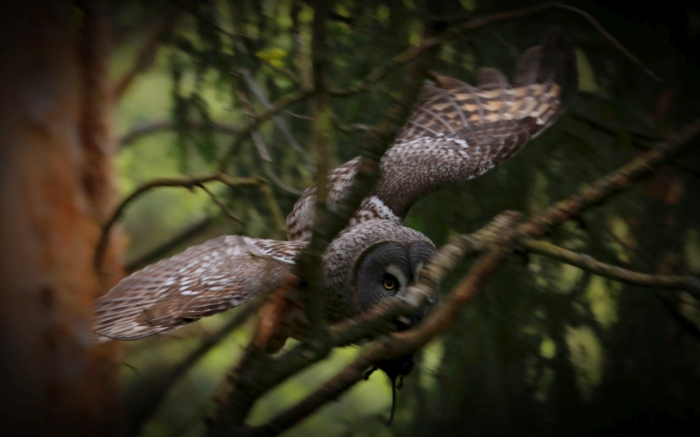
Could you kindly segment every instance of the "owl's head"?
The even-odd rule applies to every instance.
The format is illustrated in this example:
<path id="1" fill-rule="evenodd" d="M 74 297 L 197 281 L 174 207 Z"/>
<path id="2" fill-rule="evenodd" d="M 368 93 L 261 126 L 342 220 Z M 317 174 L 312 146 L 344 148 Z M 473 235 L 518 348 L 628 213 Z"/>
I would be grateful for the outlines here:
<path id="1" fill-rule="evenodd" d="M 326 308 L 329 320 L 334 321 L 352 317 L 366 311 L 386 297 L 401 295 L 417 279 L 418 273 L 436 251 L 435 246 L 426 236 L 395 221 L 377 219 L 364 222 L 348 228 L 331 243 L 324 256 L 324 267 L 326 284 L 328 289 Z M 412 317 L 395 322 L 399 330 L 415 324 L 422 319 L 423 313 Z"/>

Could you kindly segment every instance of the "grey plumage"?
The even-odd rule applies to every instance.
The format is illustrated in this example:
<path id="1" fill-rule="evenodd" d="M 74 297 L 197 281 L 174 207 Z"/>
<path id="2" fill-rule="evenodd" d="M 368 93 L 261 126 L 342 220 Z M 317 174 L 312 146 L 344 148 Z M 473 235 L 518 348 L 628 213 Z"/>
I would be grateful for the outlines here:
<path id="1" fill-rule="evenodd" d="M 393 145 L 380 161 L 380 181 L 372 195 L 365 199 L 345 230 L 330 245 L 323 256 L 325 280 L 328 292 L 326 305 L 329 320 L 338 320 L 358 314 L 386 295 L 399 292 L 415 280 L 417 266 L 425 262 L 434 250 L 433 243 L 424 235 L 401 224 L 415 200 L 445 185 L 473 178 L 500 164 L 523 147 L 526 142 L 549 126 L 571 100 L 577 86 L 575 57 L 571 48 L 558 31 L 552 31 L 542 46 L 527 50 L 518 63 L 513 87 L 498 70 L 486 68 L 479 71 L 479 85 L 475 87 L 452 78 L 440 77 L 435 85 L 424 86 L 417 106 Z M 316 188 L 311 186 L 304 192 L 287 219 L 289 242 L 227 236 L 208 241 L 146 268 L 126 278 L 96 302 L 94 332 L 100 336 L 122 340 L 131 340 L 162 332 L 233 307 L 254 297 L 275 290 L 293 266 L 294 258 L 310 239 Z M 360 159 L 356 158 L 333 170 L 329 177 L 329 205 L 337 204 L 357 173 Z M 395 287 L 388 289 L 384 274 L 393 277 Z"/>

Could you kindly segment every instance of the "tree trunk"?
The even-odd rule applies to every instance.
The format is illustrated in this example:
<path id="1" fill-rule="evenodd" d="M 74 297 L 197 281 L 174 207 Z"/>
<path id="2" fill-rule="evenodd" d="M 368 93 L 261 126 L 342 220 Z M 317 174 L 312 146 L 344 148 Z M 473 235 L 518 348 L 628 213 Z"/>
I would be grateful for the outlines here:
<path id="1" fill-rule="evenodd" d="M 106 66 L 106 30 L 96 14 L 87 7 L 82 12 L 67 1 L 24 1 L 5 6 L 0 16 L 0 64 L 0 234 L 0 431 L 2 435 L 38 435 L 105 436 L 121 434 L 119 399 L 116 377 L 119 367 L 116 346 L 109 345 L 93 348 L 89 329 L 93 299 L 122 275 L 116 248 L 110 251 L 100 278 L 92 268 L 92 258 L 101 223 L 114 198 L 111 164 L 109 111 L 111 104 Z"/>

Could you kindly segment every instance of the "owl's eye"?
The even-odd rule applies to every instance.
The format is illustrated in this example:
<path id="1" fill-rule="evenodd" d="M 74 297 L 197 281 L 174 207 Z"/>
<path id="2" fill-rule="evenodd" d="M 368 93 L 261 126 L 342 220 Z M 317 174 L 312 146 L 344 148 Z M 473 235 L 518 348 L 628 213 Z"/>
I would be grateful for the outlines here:
<path id="1" fill-rule="evenodd" d="M 393 290 L 397 287 L 398 281 L 391 275 L 385 275 L 385 276 L 382 282 L 383 287 L 387 290 Z"/>

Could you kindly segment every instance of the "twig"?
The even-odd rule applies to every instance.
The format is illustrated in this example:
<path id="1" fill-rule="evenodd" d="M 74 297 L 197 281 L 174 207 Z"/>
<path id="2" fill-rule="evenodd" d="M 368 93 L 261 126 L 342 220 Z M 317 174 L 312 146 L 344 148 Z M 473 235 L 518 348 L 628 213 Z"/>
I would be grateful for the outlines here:
<path id="1" fill-rule="evenodd" d="M 222 211 L 226 216 L 235 221 L 239 223 L 243 223 L 243 221 L 232 212 L 218 199 L 216 195 L 203 184 L 196 185 L 207 193 L 212 200 Z"/>
<path id="2" fill-rule="evenodd" d="M 290 131 L 284 119 L 278 116 L 272 116 L 272 121 L 282 133 L 285 137 L 290 147 L 298 153 L 303 164 L 310 169 L 311 163 L 304 149 L 297 142 L 293 135 Z M 259 102 L 262 104 L 265 109 L 269 109 L 272 105 L 255 81 L 248 69 L 241 69 L 240 73 L 244 80 L 247 86 Z M 251 114 L 255 115 L 254 110 Z"/>
<path id="3" fill-rule="evenodd" d="M 568 10 L 582 17 L 592 25 L 600 34 L 633 63 L 638 66 L 647 74 L 654 79 L 663 83 L 664 81 L 657 76 L 642 64 L 642 62 L 629 51 L 596 20 L 593 16 L 581 9 L 561 3 L 553 2 L 555 3 L 542 4 L 543 10 L 553 8 Z M 440 20 L 453 23 L 466 19 L 472 18 L 472 11 L 448 16 L 440 17 Z"/>
<path id="4" fill-rule="evenodd" d="M 263 122 L 271 117 L 291 104 L 304 99 L 310 96 L 313 91 L 307 90 L 300 90 L 289 94 L 279 99 L 269 108 L 263 113 L 258 115 L 255 120 L 244 127 L 241 130 L 232 142 L 221 159 L 219 167 L 220 171 L 227 169 L 232 159 L 247 136 Z"/>
<path id="5" fill-rule="evenodd" d="M 295 83 L 302 85 L 299 77 L 295 72 L 288 68 L 284 67 L 280 67 L 275 65 L 267 59 L 263 58 L 260 58 L 261 62 L 262 62 L 267 66 L 273 70 L 279 72 L 283 73 L 285 75 Z"/>
<path id="6" fill-rule="evenodd" d="M 157 121 L 151 123 L 136 127 L 119 139 L 119 144 L 122 148 L 134 142 L 143 137 L 153 134 L 177 129 L 177 123 L 170 121 Z M 214 122 L 210 125 L 214 132 L 231 135 L 238 134 L 240 130 L 231 126 Z M 201 129 L 204 124 L 193 121 L 188 121 L 189 127 L 195 129 Z"/>
<path id="7" fill-rule="evenodd" d="M 273 162 L 258 130 L 255 129 L 251 131 L 251 136 L 261 159 L 267 163 Z M 240 90 L 236 90 L 236 95 L 242 105 L 247 118 L 249 122 L 254 122 L 256 117 L 255 112 L 246 95 Z"/>
<path id="8" fill-rule="evenodd" d="M 700 328 L 694 323 L 686 318 L 673 304 L 670 300 L 658 293 L 657 296 L 662 303 L 665 308 L 673 317 L 678 323 L 684 331 L 691 335 L 696 341 L 700 342 Z"/>
<path id="9" fill-rule="evenodd" d="M 276 229 L 278 238 L 284 239 L 286 235 L 286 221 L 278 202 L 268 183 L 267 182 L 259 186 L 259 187 L 265 199 L 272 214 Z M 263 181 L 265 180 L 261 179 L 259 180 Z"/>
<path id="10" fill-rule="evenodd" d="M 555 3 L 551 6 L 558 8 L 571 11 L 581 16 L 589 22 L 595 29 L 630 61 L 641 69 L 648 75 L 659 82 L 664 83 L 665 81 L 660 78 L 650 70 L 635 56 L 628 50 L 613 36 L 592 16 L 588 13 L 578 8 L 568 5 L 559 3 Z"/>
<path id="11" fill-rule="evenodd" d="M 133 65 L 129 70 L 117 83 L 113 92 L 115 100 L 119 100 L 124 94 L 126 90 L 130 87 L 137 75 L 141 73 L 146 69 L 156 53 L 161 44 L 161 37 L 168 32 L 172 31 L 180 17 L 182 13 L 173 11 L 165 18 L 160 21 L 146 42 L 137 55 Z"/>
<path id="12" fill-rule="evenodd" d="M 292 195 L 297 198 L 303 194 L 303 191 L 290 186 L 280 179 L 274 171 L 271 164 L 264 162 L 263 165 L 263 169 L 266 175 L 272 182 L 276 186 L 282 190 Z"/>
<path id="13" fill-rule="evenodd" d="M 557 246 L 553 244 L 528 238 L 517 239 L 518 245 L 526 251 L 545 256 L 582 269 L 603 277 L 626 283 L 647 287 L 666 289 L 681 289 L 686 291 L 694 297 L 700 299 L 700 281 L 692 276 L 670 275 L 654 275 L 636 272 L 598 261 L 587 255 L 580 254 Z"/>

